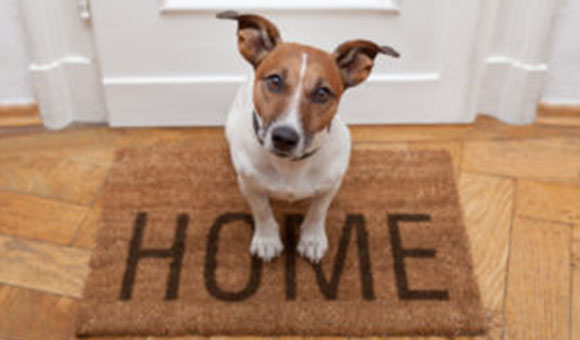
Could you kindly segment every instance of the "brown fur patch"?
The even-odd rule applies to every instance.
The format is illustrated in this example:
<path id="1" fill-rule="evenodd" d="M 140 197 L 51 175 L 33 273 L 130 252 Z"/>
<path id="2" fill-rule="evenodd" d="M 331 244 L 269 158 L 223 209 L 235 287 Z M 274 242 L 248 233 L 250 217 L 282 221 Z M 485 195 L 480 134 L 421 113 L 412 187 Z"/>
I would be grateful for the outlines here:
<path id="1" fill-rule="evenodd" d="M 259 15 L 247 14 L 240 14 L 234 11 L 225 11 L 217 14 L 217 18 L 222 19 L 229 19 L 238 21 L 238 48 L 243 57 L 255 67 L 259 64 L 278 43 L 282 40 L 279 32 L 276 26 L 267 19 Z"/>
<path id="2" fill-rule="evenodd" d="M 275 48 L 260 64 L 257 68 L 254 86 L 254 104 L 264 124 L 269 124 L 277 118 L 287 112 L 297 89 L 299 88 L 300 76 L 303 55 L 307 54 L 307 62 L 300 99 L 299 109 L 303 127 L 306 134 L 311 135 L 321 131 L 327 127 L 336 113 L 339 101 L 344 89 L 340 72 L 334 58 L 330 53 L 311 47 L 294 43 L 282 43 Z M 282 91 L 275 93 L 269 90 L 265 79 L 274 74 L 279 74 L 283 79 L 284 85 Z M 324 86 L 331 90 L 333 94 L 325 103 L 318 103 L 312 100 L 313 92 L 321 86 Z"/>
<path id="3" fill-rule="evenodd" d="M 335 51 L 333 55 L 337 62 L 339 67 L 343 82 L 346 87 L 352 87 L 357 85 L 367 79 L 374 65 L 374 60 L 377 54 L 380 53 L 396 58 L 400 57 L 399 53 L 389 46 L 380 46 L 368 40 L 352 40 L 341 44 Z"/>

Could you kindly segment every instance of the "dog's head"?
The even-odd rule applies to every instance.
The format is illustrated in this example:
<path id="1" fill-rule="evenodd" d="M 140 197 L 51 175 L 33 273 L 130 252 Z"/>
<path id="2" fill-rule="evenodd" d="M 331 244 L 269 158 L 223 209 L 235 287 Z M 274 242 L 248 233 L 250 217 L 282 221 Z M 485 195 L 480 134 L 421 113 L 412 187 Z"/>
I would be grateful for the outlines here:
<path id="1" fill-rule="evenodd" d="M 400 56 L 393 48 L 386 46 L 379 46 L 370 41 L 362 40 L 348 41 L 338 46 L 332 54 L 316 48 L 300 44 L 283 42 L 278 29 L 273 23 L 261 16 L 250 14 L 241 14 L 231 11 L 218 13 L 218 18 L 236 20 L 238 24 L 238 48 L 243 57 L 255 68 L 255 79 L 253 91 L 255 112 L 254 124 L 259 138 L 267 149 L 281 157 L 299 159 L 310 153 L 319 146 L 330 127 L 331 122 L 336 112 L 342 95 L 346 89 L 358 85 L 368 77 L 372 69 L 375 57 L 380 53 L 395 57 Z"/>

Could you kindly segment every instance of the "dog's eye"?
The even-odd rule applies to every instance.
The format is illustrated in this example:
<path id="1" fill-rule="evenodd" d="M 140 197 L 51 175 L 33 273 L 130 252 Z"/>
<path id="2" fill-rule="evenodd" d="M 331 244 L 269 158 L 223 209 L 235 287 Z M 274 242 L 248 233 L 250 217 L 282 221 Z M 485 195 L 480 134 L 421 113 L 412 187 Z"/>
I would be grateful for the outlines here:
<path id="1" fill-rule="evenodd" d="M 312 99 L 314 102 L 322 104 L 327 102 L 330 98 L 332 96 L 332 92 L 326 87 L 320 87 L 314 91 L 312 95 Z"/>
<path id="2" fill-rule="evenodd" d="M 279 75 L 275 74 L 269 76 L 265 79 L 267 87 L 270 91 L 274 93 L 278 93 L 282 91 L 284 86 L 282 78 Z"/>

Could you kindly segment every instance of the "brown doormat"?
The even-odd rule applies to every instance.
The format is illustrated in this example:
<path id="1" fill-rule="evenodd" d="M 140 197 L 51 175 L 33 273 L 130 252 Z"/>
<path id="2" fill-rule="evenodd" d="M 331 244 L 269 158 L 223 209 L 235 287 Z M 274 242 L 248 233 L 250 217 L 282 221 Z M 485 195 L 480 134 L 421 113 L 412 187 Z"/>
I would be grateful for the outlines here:
<path id="1" fill-rule="evenodd" d="M 249 251 L 253 222 L 246 202 L 239 192 L 226 146 L 181 145 L 124 150 L 118 153 L 104 190 L 102 222 L 80 311 L 77 333 L 81 336 L 143 335 L 330 335 L 351 336 L 394 335 L 475 335 L 484 332 L 485 327 L 456 189 L 449 155 L 442 151 L 397 152 L 355 149 L 343 186 L 328 212 L 327 229 L 330 247 L 320 266 L 313 265 L 296 254 L 298 227 L 308 202 L 290 203 L 275 202 L 274 207 L 285 247 L 283 255 L 269 264 L 251 257 Z"/>

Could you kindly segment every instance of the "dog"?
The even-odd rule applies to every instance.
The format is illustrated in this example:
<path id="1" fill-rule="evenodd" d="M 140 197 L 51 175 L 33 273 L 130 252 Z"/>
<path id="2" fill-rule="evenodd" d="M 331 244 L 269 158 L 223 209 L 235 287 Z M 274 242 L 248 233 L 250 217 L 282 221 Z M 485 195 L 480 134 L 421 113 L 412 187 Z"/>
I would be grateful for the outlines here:
<path id="1" fill-rule="evenodd" d="M 228 114 L 225 131 L 240 190 L 247 200 L 254 218 L 255 227 L 250 247 L 250 253 L 266 261 L 272 260 L 283 251 L 278 226 L 269 203 L 270 198 L 288 201 L 293 201 L 311 198 L 311 202 L 300 229 L 300 237 L 297 247 L 298 254 L 317 264 L 324 255 L 328 247 L 325 225 L 327 210 L 340 187 L 349 163 L 351 142 L 349 130 L 337 115 L 338 104 L 344 91 L 361 83 L 368 77 L 373 67 L 375 57 L 381 53 L 398 59 L 399 53 L 390 47 L 378 45 L 368 40 L 352 40 L 339 45 L 333 53 L 297 43 L 283 42 L 278 29 L 270 20 L 258 15 L 226 11 L 217 14 L 217 18 L 237 20 L 237 43 L 240 54 L 253 66 L 254 72 L 247 83 L 240 88 Z"/>

